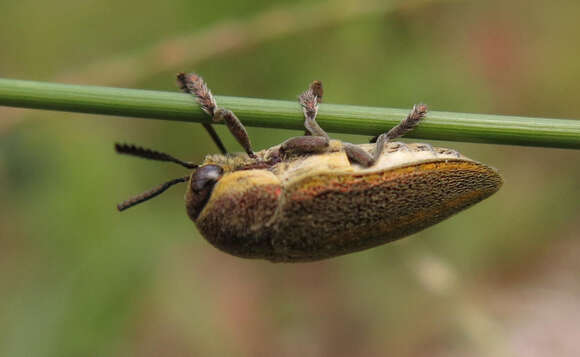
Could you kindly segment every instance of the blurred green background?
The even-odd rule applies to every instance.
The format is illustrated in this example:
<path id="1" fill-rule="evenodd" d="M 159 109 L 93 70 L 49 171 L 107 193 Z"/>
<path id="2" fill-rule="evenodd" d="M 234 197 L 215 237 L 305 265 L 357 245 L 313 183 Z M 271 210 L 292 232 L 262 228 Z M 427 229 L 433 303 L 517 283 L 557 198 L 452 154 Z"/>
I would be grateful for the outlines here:
<path id="1" fill-rule="evenodd" d="M 182 185 L 172 189 L 159 198 L 119 215 L 113 205 L 167 179 L 184 175 L 180 167 L 114 155 L 114 141 L 137 143 L 197 162 L 217 149 L 198 124 L 0 108 L 0 356 L 216 356 L 385 356 L 576 356 L 580 354 L 580 211 L 580 151 L 568 150 L 438 142 L 499 169 L 506 180 L 502 189 L 488 200 L 430 229 L 387 246 L 318 263 L 290 265 L 244 260 L 223 254 L 204 241 L 184 212 Z M 141 1 L 3 0 L 0 4 L 0 77 L 175 91 L 174 74 L 179 71 L 200 72 L 216 94 L 294 100 L 312 79 L 325 82 L 325 102 L 407 108 L 422 100 L 434 110 L 571 118 L 579 118 L 580 68 L 580 2 L 576 1 L 294 1 L 174 0 L 145 3 Z M 269 147 L 298 132 L 248 128 L 256 149 Z M 240 150 L 223 126 L 216 126 L 229 149 Z M 367 137 L 332 135 L 355 142 L 367 142 Z"/>

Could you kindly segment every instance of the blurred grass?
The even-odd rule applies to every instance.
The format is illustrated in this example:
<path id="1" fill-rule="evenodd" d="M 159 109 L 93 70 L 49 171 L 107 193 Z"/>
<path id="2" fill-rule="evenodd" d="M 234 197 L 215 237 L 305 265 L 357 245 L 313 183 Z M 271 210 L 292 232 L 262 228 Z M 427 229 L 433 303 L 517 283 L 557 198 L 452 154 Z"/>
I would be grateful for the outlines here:
<path id="1" fill-rule="evenodd" d="M 517 294 L 522 283 L 538 276 L 554 245 L 577 249 L 573 243 L 579 236 L 580 155 L 577 151 L 447 143 L 468 156 L 499 168 L 506 182 L 501 191 L 479 205 L 413 237 L 377 249 L 316 264 L 278 265 L 237 259 L 218 252 L 203 240 L 185 215 L 179 188 L 120 216 L 113 208 L 117 201 L 183 172 L 178 168 L 114 156 L 113 141 L 135 142 L 196 161 L 216 149 L 198 125 L 157 121 L 133 121 L 74 114 L 24 111 L 9 113 L 24 119 L 4 126 L 5 111 L 0 113 L 0 356 L 135 355 L 385 355 L 415 356 L 517 354 L 508 328 L 511 309 L 498 315 L 494 303 L 511 289 L 525 302 L 528 296 Z M 418 7 L 397 4 L 395 11 L 376 13 L 231 49 L 203 59 L 139 76 L 128 74 L 122 86 L 174 91 L 173 74 L 190 69 L 203 74 L 218 95 L 293 99 L 313 77 L 325 81 L 327 102 L 404 108 L 422 100 L 434 110 L 577 118 L 580 68 L 576 61 L 580 28 L 576 20 L 580 5 L 573 1 L 550 3 L 540 1 L 430 2 Z M 81 3 L 65 0 L 48 3 L 9 0 L 0 2 L 0 77 L 51 80 L 112 58 L 131 57 L 170 39 L 198 34 L 219 23 L 248 21 L 271 9 L 328 4 L 320 2 L 237 2 L 226 0 L 207 2 L 172 1 L 161 3 L 115 2 Z M 280 143 L 295 131 L 249 128 L 257 149 Z M 100 85 L 116 83 L 117 73 L 104 71 L 89 81 L 68 77 L 72 83 Z M 451 273 L 454 284 L 438 283 L 433 265 Z M 218 127 L 228 147 L 238 147 L 226 131 Z M 368 138 L 340 134 L 342 139 L 360 143 Z M 525 342 L 532 347 L 543 339 L 531 337 Z M 541 331 L 544 338 L 559 324 Z M 553 348 L 560 348 L 565 328 Z M 559 291 L 572 295 L 572 286 Z"/>

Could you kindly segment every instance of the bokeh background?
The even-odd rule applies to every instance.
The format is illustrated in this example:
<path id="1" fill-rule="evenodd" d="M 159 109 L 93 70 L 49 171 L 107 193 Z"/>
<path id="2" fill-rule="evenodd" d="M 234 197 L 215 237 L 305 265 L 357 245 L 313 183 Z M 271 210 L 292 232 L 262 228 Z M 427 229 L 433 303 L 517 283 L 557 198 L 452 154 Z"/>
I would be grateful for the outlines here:
<path id="1" fill-rule="evenodd" d="M 183 212 L 183 187 L 173 188 L 159 198 L 119 215 L 114 204 L 183 172 L 180 167 L 114 155 L 114 141 L 137 143 L 197 162 L 216 148 L 198 124 L 0 108 L 0 356 L 386 356 L 580 356 L 580 152 L 574 150 L 437 142 L 499 169 L 506 180 L 502 190 L 487 200 L 430 229 L 387 246 L 318 263 L 290 265 L 244 260 L 223 254 L 205 242 Z M 307 1 L 143 1 L 4 0 L 0 2 L 0 77 L 175 91 L 174 73 L 197 70 L 217 94 L 294 100 L 312 79 L 325 82 L 325 102 L 407 108 L 422 100 L 434 110 L 568 118 L 579 118 L 580 68 L 580 1 L 375 1 L 371 0 Z M 298 132 L 249 127 L 255 148 L 267 148 Z M 230 149 L 240 150 L 223 126 L 216 126 Z M 355 142 L 367 142 L 367 137 L 332 135 Z"/>

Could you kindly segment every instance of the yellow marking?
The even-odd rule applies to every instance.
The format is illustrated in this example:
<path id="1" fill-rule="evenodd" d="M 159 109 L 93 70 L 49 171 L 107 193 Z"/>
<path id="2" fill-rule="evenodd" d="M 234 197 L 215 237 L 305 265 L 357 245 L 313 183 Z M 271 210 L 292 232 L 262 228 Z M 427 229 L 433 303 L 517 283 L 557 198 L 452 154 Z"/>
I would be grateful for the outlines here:
<path id="1" fill-rule="evenodd" d="M 335 172 L 339 172 L 343 173 L 353 171 L 346 155 L 342 152 L 333 152 L 322 155 L 309 156 L 291 163 L 288 168 L 279 174 L 281 180 L 289 184 L 296 182 L 309 177 Z"/>
<path id="2" fill-rule="evenodd" d="M 249 189 L 264 185 L 279 185 L 280 181 L 274 174 L 266 170 L 244 170 L 224 174 L 224 175 L 217 183 L 211 196 L 212 199 L 219 197 L 224 194 L 233 194 L 246 191 Z"/>

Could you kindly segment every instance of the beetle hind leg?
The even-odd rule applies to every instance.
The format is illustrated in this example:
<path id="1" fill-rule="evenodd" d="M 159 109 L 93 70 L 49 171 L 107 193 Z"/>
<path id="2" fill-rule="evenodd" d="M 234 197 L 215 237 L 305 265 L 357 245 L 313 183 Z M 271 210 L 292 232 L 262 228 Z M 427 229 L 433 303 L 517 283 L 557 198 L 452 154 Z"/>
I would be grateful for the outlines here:
<path id="1" fill-rule="evenodd" d="M 365 167 L 371 167 L 379 159 L 383 152 L 385 145 L 395 139 L 414 129 L 425 116 L 427 112 L 427 106 L 423 104 L 419 104 L 414 106 L 412 110 L 406 118 L 402 120 L 399 124 L 387 132 L 377 136 L 371 139 L 371 143 L 376 142 L 375 152 L 371 155 L 366 151 L 358 146 L 350 143 L 343 142 L 343 147 L 350 161 Z M 389 152 L 404 150 L 409 151 L 409 147 L 403 143 L 398 143 L 395 147 L 389 148 Z"/>
<path id="2" fill-rule="evenodd" d="M 373 157 L 376 161 L 382 154 L 385 144 L 397 138 L 402 136 L 415 128 L 426 115 L 428 109 L 426 104 L 416 104 L 413 108 L 406 118 L 405 118 L 396 126 L 391 129 L 387 132 L 377 136 L 370 141 L 372 142 L 376 142 L 375 152 Z"/>

